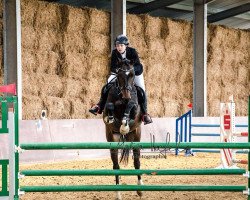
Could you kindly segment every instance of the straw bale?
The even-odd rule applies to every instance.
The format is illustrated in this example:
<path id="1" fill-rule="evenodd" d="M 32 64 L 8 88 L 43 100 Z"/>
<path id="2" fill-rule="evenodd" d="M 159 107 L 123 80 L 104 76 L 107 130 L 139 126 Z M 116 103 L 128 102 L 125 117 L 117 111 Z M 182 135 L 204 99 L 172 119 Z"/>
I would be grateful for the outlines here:
<path id="1" fill-rule="evenodd" d="M 97 57 L 92 57 L 90 61 L 89 68 L 89 77 L 92 78 L 107 77 L 109 72 L 110 72 L 109 61 L 106 56 L 95 56 Z"/>
<path id="2" fill-rule="evenodd" d="M 37 33 L 34 28 L 33 26 L 29 25 L 23 25 L 22 28 L 22 37 L 21 35 L 22 39 L 22 48 L 32 49 L 37 48 L 39 40 L 37 37 Z"/>
<path id="3" fill-rule="evenodd" d="M 36 38 L 37 48 L 40 50 L 47 51 L 54 50 L 54 51 L 59 49 L 60 41 L 60 35 L 55 31 L 51 29 L 42 29 L 44 28 L 40 29 L 38 30 L 40 31 L 36 31 Z"/>
<path id="4" fill-rule="evenodd" d="M 216 98 L 212 98 L 212 99 L 208 101 L 208 109 L 209 107 L 208 111 L 208 115 L 211 116 L 219 116 L 220 114 L 220 103 L 221 103 L 220 99 Z"/>
<path id="5" fill-rule="evenodd" d="M 37 67 L 38 61 L 35 51 L 31 49 L 23 48 L 22 51 L 22 64 L 23 72 L 29 74 L 27 73 L 35 72 L 37 71 Z"/>
<path id="6" fill-rule="evenodd" d="M 31 95 L 23 95 L 22 100 L 22 116 L 24 120 L 39 119 L 41 114 L 41 111 L 46 108 L 44 108 L 42 99 L 40 97 Z"/>
<path id="7" fill-rule="evenodd" d="M 143 15 L 137 15 L 127 14 L 126 18 L 127 26 L 127 30 L 126 28 L 127 35 L 131 37 L 132 36 L 137 36 L 143 33 L 144 33 L 144 26 L 143 17 L 144 19 Z"/>
<path id="8" fill-rule="evenodd" d="M 38 81 L 39 83 L 40 91 L 39 91 L 42 96 L 49 96 L 58 97 L 62 97 L 64 93 L 64 80 L 57 75 L 44 74 L 40 73 L 42 74 L 37 74 Z"/>
<path id="9" fill-rule="evenodd" d="M 28 95 L 34 96 L 38 96 L 40 93 L 39 76 L 35 73 L 27 71 L 23 71 L 22 76 L 22 92 L 24 96 L 30 96 Z"/>
<path id="10" fill-rule="evenodd" d="M 88 32 L 88 36 L 90 40 L 89 41 L 89 46 L 88 53 L 92 55 L 109 55 L 110 51 L 110 36 L 107 36 L 99 33 L 93 32 Z"/>
<path id="11" fill-rule="evenodd" d="M 34 26 L 34 24 L 36 20 L 37 13 L 40 2 L 39 1 L 29 0 L 22 0 L 21 3 L 21 15 L 22 25 L 27 25 Z"/>
<path id="12" fill-rule="evenodd" d="M 221 88 L 222 90 L 221 83 L 219 81 L 213 80 L 214 81 L 210 80 L 209 80 L 207 84 L 207 92 L 211 95 L 209 95 L 208 99 L 220 99 L 221 95 Z"/>
<path id="13" fill-rule="evenodd" d="M 60 70 L 58 66 L 60 64 L 61 60 L 61 56 L 59 52 L 49 51 L 37 50 L 36 52 L 37 62 L 34 71 L 39 73 L 54 74 L 60 74 Z"/>
<path id="14" fill-rule="evenodd" d="M 138 56 L 144 58 L 148 57 L 148 48 L 145 40 L 143 40 L 145 39 L 139 36 L 132 36 L 128 35 L 130 44 L 130 46 L 136 49 L 138 54 L 140 55 Z"/>
<path id="15" fill-rule="evenodd" d="M 250 47 L 250 31 L 248 30 L 249 31 L 245 30 L 241 30 L 239 31 L 240 33 L 240 41 L 238 45 L 240 47 L 245 48 L 249 50 L 249 49 Z M 248 50 L 249 55 L 250 53 Z"/>
<path id="16" fill-rule="evenodd" d="M 85 29 L 89 20 L 88 11 L 84 9 L 80 8 L 70 7 L 68 7 L 68 12 L 69 10 L 68 16 L 67 29 L 67 33 L 71 33 L 71 34 L 75 32 L 79 33 Z M 100 18 L 99 20 L 101 21 Z"/>
<path id="17" fill-rule="evenodd" d="M 161 38 L 162 36 L 162 28 L 164 28 L 164 27 L 162 23 L 162 19 L 157 17 L 152 17 L 148 15 L 146 15 L 144 21 L 145 19 L 145 32 L 146 36 L 153 39 L 154 38 Z"/>
<path id="18" fill-rule="evenodd" d="M 250 78 L 250 69 L 249 67 L 241 66 L 239 64 L 237 71 L 237 82 L 242 84 L 247 85 L 249 86 Z"/>
<path id="19" fill-rule="evenodd" d="M 89 66 L 88 61 L 89 60 L 86 56 L 85 54 L 78 53 L 68 52 L 66 56 L 65 57 L 65 64 L 64 68 L 61 69 L 60 73 L 64 75 L 65 77 L 70 78 L 77 80 L 82 80 L 86 78 L 88 73 Z"/>
<path id="20" fill-rule="evenodd" d="M 48 119 L 69 119 L 71 118 L 70 114 L 71 110 L 71 104 L 67 99 L 63 98 L 49 96 L 45 96 L 47 97 L 44 97 L 44 107 L 45 107 L 47 111 Z"/>
<path id="21" fill-rule="evenodd" d="M 88 109 L 91 107 L 85 103 L 82 99 L 78 98 L 73 98 L 75 99 L 71 102 L 72 106 L 72 112 L 71 110 L 72 114 L 71 115 L 72 119 L 81 119 L 86 117 L 86 115 L 90 115 L 88 113 Z"/>
<path id="22" fill-rule="evenodd" d="M 68 78 L 65 82 L 63 90 L 64 90 L 63 97 L 68 97 L 70 98 L 79 97 L 81 93 L 84 93 L 83 85 L 83 81 L 76 80 L 69 78 Z"/>
<path id="23" fill-rule="evenodd" d="M 156 39 L 150 40 L 149 39 L 148 44 L 149 54 L 154 55 L 155 58 L 163 57 L 166 52 L 165 45 L 165 43 L 163 39 L 158 39 L 154 38 Z"/>
<path id="24" fill-rule="evenodd" d="M 168 19 L 166 25 L 167 23 L 168 29 L 168 34 L 166 38 L 166 40 L 172 43 L 179 42 L 179 43 L 183 43 L 183 46 L 192 46 L 192 28 L 191 24 L 184 21 L 180 21 L 172 20 Z"/>
<path id="25" fill-rule="evenodd" d="M 39 4 L 36 15 L 35 26 L 36 28 L 40 28 L 45 29 L 45 28 L 49 29 L 58 30 L 58 31 L 62 28 L 60 27 L 63 19 L 62 20 L 61 8 L 60 10 L 61 6 L 59 4 L 55 4 L 42 1 L 38 3 Z"/>
<path id="26" fill-rule="evenodd" d="M 78 31 L 79 32 L 68 32 L 64 33 L 64 41 L 63 41 L 65 52 L 85 53 L 89 51 L 90 45 L 89 38 L 84 34 L 82 32 Z"/>
<path id="27" fill-rule="evenodd" d="M 0 45 L 3 45 L 3 20 L 4 19 L 0 18 Z M 0 8 L 1 8 L 1 7 L 0 6 Z"/>
<path id="28" fill-rule="evenodd" d="M 248 113 L 248 104 L 245 102 L 248 102 L 248 99 L 246 95 L 245 94 L 244 98 L 235 99 L 236 104 L 235 115 L 238 116 L 246 116 L 246 113 Z M 249 95 L 249 90 L 248 93 Z"/>
<path id="29" fill-rule="evenodd" d="M 207 70 L 207 77 L 208 75 L 210 81 L 210 79 L 213 80 L 220 80 L 221 76 L 221 67 L 220 63 L 216 64 L 218 63 L 210 63 L 212 64 L 208 65 Z"/>
<path id="30" fill-rule="evenodd" d="M 92 32 L 101 33 L 99 34 L 108 35 L 106 36 L 110 35 L 110 24 L 111 18 L 110 13 L 103 11 L 95 9 L 89 9 L 89 16 L 90 20 L 89 25 L 89 30 Z"/>

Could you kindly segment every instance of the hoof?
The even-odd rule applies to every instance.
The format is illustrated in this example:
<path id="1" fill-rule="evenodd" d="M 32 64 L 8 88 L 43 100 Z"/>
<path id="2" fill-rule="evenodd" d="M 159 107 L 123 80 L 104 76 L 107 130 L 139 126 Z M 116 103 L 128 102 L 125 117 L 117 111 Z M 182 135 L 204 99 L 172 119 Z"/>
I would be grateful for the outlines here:
<path id="1" fill-rule="evenodd" d="M 127 126 L 121 125 L 120 129 L 120 133 L 123 135 L 126 135 L 129 131 L 129 126 Z"/>

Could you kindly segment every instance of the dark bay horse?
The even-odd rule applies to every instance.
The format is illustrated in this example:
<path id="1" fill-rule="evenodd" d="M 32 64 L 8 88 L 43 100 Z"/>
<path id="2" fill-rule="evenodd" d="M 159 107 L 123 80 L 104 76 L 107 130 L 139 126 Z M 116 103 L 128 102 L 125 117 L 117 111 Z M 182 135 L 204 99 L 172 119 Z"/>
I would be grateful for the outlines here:
<path id="1" fill-rule="evenodd" d="M 119 68 L 117 71 L 117 76 L 115 81 L 110 89 L 105 109 L 103 115 L 104 122 L 106 127 L 106 138 L 108 142 L 139 142 L 141 138 L 141 111 L 140 107 L 138 103 L 136 86 L 134 84 L 135 72 L 132 64 L 127 60 L 121 60 L 119 63 Z M 117 149 L 110 149 L 111 157 L 113 164 L 113 169 L 120 169 Z M 133 149 L 134 165 L 135 169 L 140 169 L 140 149 Z M 129 153 L 130 149 L 122 149 L 120 161 L 128 163 Z M 138 185 L 142 185 L 141 175 L 138 175 Z M 116 199 L 121 199 L 120 193 L 118 190 Z M 116 175 L 116 184 L 119 184 L 119 177 L 120 176 Z M 137 191 L 138 196 L 142 196 L 142 191 Z"/>

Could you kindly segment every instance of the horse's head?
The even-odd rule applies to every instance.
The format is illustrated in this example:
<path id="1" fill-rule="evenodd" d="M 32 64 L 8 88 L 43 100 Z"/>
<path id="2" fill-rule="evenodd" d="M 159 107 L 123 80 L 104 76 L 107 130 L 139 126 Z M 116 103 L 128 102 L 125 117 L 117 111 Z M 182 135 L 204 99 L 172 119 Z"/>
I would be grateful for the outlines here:
<path id="1" fill-rule="evenodd" d="M 119 60 L 119 67 L 117 71 L 117 76 L 118 86 L 122 94 L 122 98 L 126 100 L 132 99 L 131 98 L 131 93 L 133 88 L 135 75 L 133 64 L 129 60 L 125 59 L 123 60 Z"/>

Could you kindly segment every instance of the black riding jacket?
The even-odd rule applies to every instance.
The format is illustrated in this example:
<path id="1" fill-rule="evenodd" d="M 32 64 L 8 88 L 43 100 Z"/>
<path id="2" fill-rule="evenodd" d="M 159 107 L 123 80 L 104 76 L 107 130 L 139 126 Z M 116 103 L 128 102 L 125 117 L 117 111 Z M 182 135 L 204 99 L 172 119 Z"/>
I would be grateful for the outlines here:
<path id="1" fill-rule="evenodd" d="M 128 47 L 126 47 L 126 58 L 134 63 L 135 76 L 136 75 L 141 75 L 143 72 L 143 67 L 141 63 L 140 62 L 139 57 L 137 52 L 134 48 Z M 122 59 L 122 57 L 120 53 L 115 49 L 112 51 L 111 60 L 111 72 L 116 73 L 116 69 L 118 68 L 118 62 L 119 62 L 118 58 L 121 59 Z"/>

